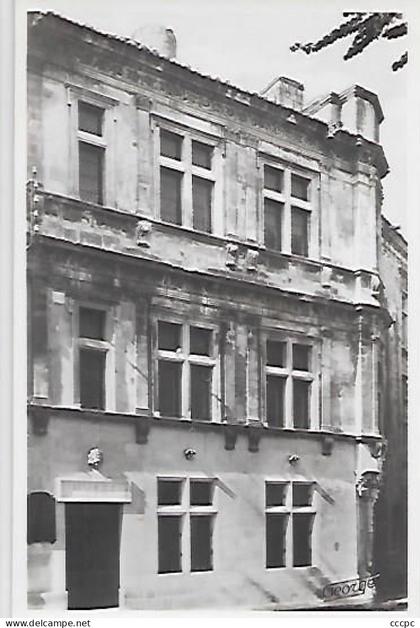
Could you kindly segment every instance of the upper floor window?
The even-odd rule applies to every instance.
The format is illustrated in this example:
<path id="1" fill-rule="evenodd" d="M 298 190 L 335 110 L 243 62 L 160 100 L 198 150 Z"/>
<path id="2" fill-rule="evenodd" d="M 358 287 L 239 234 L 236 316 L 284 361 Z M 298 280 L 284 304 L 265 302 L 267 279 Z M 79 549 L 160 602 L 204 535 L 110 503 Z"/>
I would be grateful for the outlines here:
<path id="1" fill-rule="evenodd" d="M 106 335 L 106 311 L 101 309 L 86 307 L 79 307 L 79 337 L 78 344 L 79 384 L 80 404 L 82 408 L 101 409 L 106 409 L 106 369 L 107 355 L 109 351 L 109 342 Z"/>
<path id="2" fill-rule="evenodd" d="M 106 143 L 103 136 L 104 109 L 83 101 L 78 101 L 78 150 L 79 172 L 79 195 L 81 199 L 98 204 L 104 204 L 104 172 Z"/>
<path id="3" fill-rule="evenodd" d="M 217 405 L 217 379 L 215 375 L 216 360 L 214 342 L 214 329 L 207 327 L 160 320 L 157 325 L 157 407 L 162 416 L 182 417 L 210 421 L 218 414 Z"/>
<path id="4" fill-rule="evenodd" d="M 183 225 L 203 232 L 212 233 L 214 225 L 214 203 L 216 180 L 214 161 L 215 145 L 197 139 L 193 139 L 189 133 L 182 134 L 160 128 L 160 215 L 161 219 L 172 224 Z"/>
<path id="5" fill-rule="evenodd" d="M 308 429 L 316 427 L 315 397 L 317 392 L 315 385 L 315 371 L 314 346 L 306 342 L 281 336 L 267 337 L 265 348 L 265 374 L 266 386 L 265 391 L 266 421 L 269 426 L 276 427 L 288 427 L 304 429 Z"/>
<path id="6" fill-rule="evenodd" d="M 289 168 L 264 164 L 263 196 L 264 222 L 264 241 L 267 248 L 274 250 L 309 257 L 310 251 L 311 209 L 312 183 L 311 179 L 293 172 Z"/>

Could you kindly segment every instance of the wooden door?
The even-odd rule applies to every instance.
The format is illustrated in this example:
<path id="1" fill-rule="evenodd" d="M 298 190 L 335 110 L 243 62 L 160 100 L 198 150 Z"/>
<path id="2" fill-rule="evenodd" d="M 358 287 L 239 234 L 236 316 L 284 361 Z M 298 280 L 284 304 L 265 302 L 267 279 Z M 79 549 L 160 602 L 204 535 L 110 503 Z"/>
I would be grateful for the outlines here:
<path id="1" fill-rule="evenodd" d="M 119 565 L 121 504 L 103 503 L 67 503 L 65 512 L 66 522 L 66 586 L 68 593 L 68 609 L 87 609 L 117 607 L 119 592 Z"/>

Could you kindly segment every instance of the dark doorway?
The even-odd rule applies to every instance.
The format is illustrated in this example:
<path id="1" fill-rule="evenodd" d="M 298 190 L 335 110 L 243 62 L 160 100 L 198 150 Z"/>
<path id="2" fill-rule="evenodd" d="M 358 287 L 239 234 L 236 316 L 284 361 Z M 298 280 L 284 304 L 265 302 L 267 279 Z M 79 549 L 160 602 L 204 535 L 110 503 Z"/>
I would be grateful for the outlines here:
<path id="1" fill-rule="evenodd" d="M 68 609 L 88 609 L 117 607 L 119 603 L 119 565 L 121 508 L 120 504 L 104 503 L 67 503 L 65 511 L 66 523 L 66 586 L 68 593 Z"/>

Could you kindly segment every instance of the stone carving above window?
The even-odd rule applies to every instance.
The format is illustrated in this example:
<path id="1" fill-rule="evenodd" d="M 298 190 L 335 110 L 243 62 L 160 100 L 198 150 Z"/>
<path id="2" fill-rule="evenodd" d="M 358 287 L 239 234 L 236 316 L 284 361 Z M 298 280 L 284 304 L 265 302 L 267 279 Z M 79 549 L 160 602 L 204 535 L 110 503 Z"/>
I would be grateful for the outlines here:
<path id="1" fill-rule="evenodd" d="M 226 246 L 226 260 L 225 262 L 226 266 L 232 270 L 237 270 L 246 271 L 252 273 L 258 271 L 259 259 L 259 250 L 242 245 L 238 245 L 233 243 L 228 243 Z"/>
<path id="2" fill-rule="evenodd" d="M 152 229 L 152 223 L 147 220 L 142 219 L 138 221 L 136 229 L 136 241 L 138 246 L 146 247 L 150 247 L 151 243 L 150 240 Z"/>

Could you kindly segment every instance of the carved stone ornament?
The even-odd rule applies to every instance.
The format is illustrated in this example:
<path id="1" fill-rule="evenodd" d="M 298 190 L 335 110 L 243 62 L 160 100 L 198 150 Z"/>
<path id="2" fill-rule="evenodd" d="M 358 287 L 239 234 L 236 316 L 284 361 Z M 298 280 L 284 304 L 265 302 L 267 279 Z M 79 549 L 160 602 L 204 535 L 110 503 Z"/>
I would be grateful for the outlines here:
<path id="1" fill-rule="evenodd" d="M 238 263 L 239 249 L 238 245 L 230 243 L 229 242 L 226 246 L 226 266 L 233 269 L 236 268 Z"/>
<path id="2" fill-rule="evenodd" d="M 224 425 L 224 436 L 225 442 L 224 446 L 225 450 L 230 451 L 234 450 L 235 448 L 238 435 L 238 428 L 234 425 L 228 423 Z"/>
<path id="3" fill-rule="evenodd" d="M 356 484 L 356 491 L 359 498 L 372 500 L 375 501 L 377 497 L 379 489 L 380 483 L 380 476 L 379 472 L 371 471 L 367 471 L 362 473 Z"/>
<path id="4" fill-rule="evenodd" d="M 371 292 L 373 297 L 379 300 L 382 298 L 383 288 L 382 282 L 380 278 L 376 275 L 372 275 L 371 278 Z"/>
<path id="5" fill-rule="evenodd" d="M 259 251 L 253 249 L 249 249 L 247 250 L 246 261 L 246 265 L 247 271 L 252 272 L 258 271 L 257 270 L 257 269 L 259 258 Z"/>
<path id="6" fill-rule="evenodd" d="M 150 421 L 142 419 L 136 422 L 135 427 L 135 436 L 136 444 L 140 444 L 142 445 L 147 444 L 150 428 Z"/>
<path id="7" fill-rule="evenodd" d="M 323 435 L 321 439 L 321 451 L 322 455 L 327 456 L 331 456 L 334 445 L 334 437 L 329 435 Z"/>
<path id="8" fill-rule="evenodd" d="M 326 288 L 330 288 L 331 287 L 332 277 L 332 271 L 331 267 L 327 266 L 322 267 L 321 276 L 321 283 L 322 287 Z"/>
<path id="9" fill-rule="evenodd" d="M 103 462 L 103 452 L 97 447 L 93 447 L 88 451 L 87 456 L 87 462 L 88 466 L 92 468 L 97 469 L 100 467 Z"/>
<path id="10" fill-rule="evenodd" d="M 255 453 L 259 451 L 259 444 L 262 434 L 263 429 L 262 426 L 248 425 L 248 451 Z"/>
<path id="11" fill-rule="evenodd" d="M 330 138 L 334 137 L 337 132 L 343 127 L 343 123 L 340 121 L 333 121 L 328 124 L 328 130 L 327 137 Z"/>
<path id="12" fill-rule="evenodd" d="M 39 436 L 43 436 L 48 433 L 49 417 L 49 413 L 45 409 L 41 407 L 32 407 L 30 413 L 33 434 Z"/>
<path id="13" fill-rule="evenodd" d="M 150 238 L 152 230 L 152 222 L 143 219 L 138 221 L 136 229 L 136 242 L 138 246 L 150 247 L 151 243 L 150 242 Z"/>

